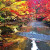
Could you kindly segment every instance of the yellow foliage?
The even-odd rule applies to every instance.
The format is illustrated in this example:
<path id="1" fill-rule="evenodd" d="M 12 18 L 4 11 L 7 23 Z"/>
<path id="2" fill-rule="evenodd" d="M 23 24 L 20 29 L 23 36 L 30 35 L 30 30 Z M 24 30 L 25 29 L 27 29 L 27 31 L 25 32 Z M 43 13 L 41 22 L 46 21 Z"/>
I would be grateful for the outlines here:
<path id="1" fill-rule="evenodd" d="M 10 2 L 15 2 L 17 0 L 3 0 L 5 2 L 12 1 Z M 2 0 L 1 0 L 1 1 L 2 1 Z"/>
<path id="2" fill-rule="evenodd" d="M 7 0 L 2 0 L 5 2 Z"/>
<path id="3" fill-rule="evenodd" d="M 14 10 L 18 12 L 19 12 L 20 15 L 25 15 L 25 11 L 27 15 L 28 13 L 29 15 L 29 12 L 25 10 L 29 8 L 28 7 L 26 1 L 19 1 L 21 2 L 16 2 L 14 3 L 10 6 L 12 10 Z"/>
<path id="4" fill-rule="evenodd" d="M 16 2 L 11 5 L 21 5 L 22 3 L 26 3 L 26 1 L 19 1 L 21 2 Z"/>
<path id="5" fill-rule="evenodd" d="M 3 4 L 1 4 L 0 7 L 1 8 L 5 7 L 5 5 Z"/>
<path id="6" fill-rule="evenodd" d="M 17 0 L 10 0 L 11 2 L 15 2 Z"/>
<path id="7" fill-rule="evenodd" d="M 27 12 L 26 10 L 26 14 L 29 14 L 28 10 Z"/>

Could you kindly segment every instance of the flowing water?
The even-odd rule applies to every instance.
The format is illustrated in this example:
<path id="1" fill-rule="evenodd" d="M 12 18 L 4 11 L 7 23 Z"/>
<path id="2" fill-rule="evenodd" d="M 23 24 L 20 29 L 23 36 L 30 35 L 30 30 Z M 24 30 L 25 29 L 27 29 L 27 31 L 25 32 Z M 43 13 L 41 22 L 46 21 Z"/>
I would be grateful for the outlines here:
<path id="1" fill-rule="evenodd" d="M 28 26 L 32 26 L 31 30 L 29 31 L 31 32 L 20 32 L 16 35 L 24 36 L 27 37 L 27 38 L 32 40 L 31 44 L 32 42 L 32 45 L 31 50 L 50 50 L 50 45 L 49 47 L 50 43 L 50 28 L 46 26 L 41 22 L 37 21 L 34 21 L 30 23 L 29 22 Z M 42 46 L 42 44 L 43 44 L 43 45 Z M 40 46 L 41 46 L 41 47 L 40 48 Z"/>

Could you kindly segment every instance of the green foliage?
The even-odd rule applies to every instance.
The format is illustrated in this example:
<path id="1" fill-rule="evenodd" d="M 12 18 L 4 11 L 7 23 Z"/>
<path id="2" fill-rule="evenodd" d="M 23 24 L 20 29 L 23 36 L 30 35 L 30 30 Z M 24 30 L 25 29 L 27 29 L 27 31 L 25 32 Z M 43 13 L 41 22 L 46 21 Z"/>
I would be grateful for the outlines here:
<path id="1" fill-rule="evenodd" d="M 6 10 L 6 15 L 9 16 L 13 15 L 10 13 L 12 12 L 7 11 Z"/>
<path id="2" fill-rule="evenodd" d="M 5 14 L 1 14 L 1 17 L 5 18 L 6 17 Z"/>
<path id="3" fill-rule="evenodd" d="M 4 8 L 5 6 L 5 4 L 1 3 L 0 4 L 0 8 Z"/>
<path id="4" fill-rule="evenodd" d="M 2 31 L 1 35 L 2 34 L 11 33 L 13 32 L 11 28 L 5 26 L 1 26 L 0 28 Z"/>
<path id="5" fill-rule="evenodd" d="M 4 18 L 0 16 L 0 20 L 1 22 L 5 22 L 5 19 Z"/>
<path id="6" fill-rule="evenodd" d="M 0 3 L 1 4 L 2 4 L 1 0 Z"/>

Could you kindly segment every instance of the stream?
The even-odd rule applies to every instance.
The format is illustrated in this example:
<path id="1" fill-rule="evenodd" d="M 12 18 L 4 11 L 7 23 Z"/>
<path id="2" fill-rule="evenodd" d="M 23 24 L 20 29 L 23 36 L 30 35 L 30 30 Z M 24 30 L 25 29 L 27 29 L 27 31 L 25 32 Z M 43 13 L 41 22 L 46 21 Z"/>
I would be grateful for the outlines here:
<path id="1" fill-rule="evenodd" d="M 27 39 L 31 39 L 32 40 L 31 44 L 32 42 L 32 46 L 30 50 L 50 50 L 50 45 L 49 47 L 50 43 L 50 28 L 44 25 L 43 22 L 35 21 L 31 21 L 33 22 L 28 23 L 28 26 L 32 26 L 31 30 L 28 32 L 20 32 L 16 34 L 22 36 L 29 38 Z M 43 45 L 42 46 L 42 44 L 43 44 Z M 26 50 L 27 50 L 27 49 L 26 48 Z"/>

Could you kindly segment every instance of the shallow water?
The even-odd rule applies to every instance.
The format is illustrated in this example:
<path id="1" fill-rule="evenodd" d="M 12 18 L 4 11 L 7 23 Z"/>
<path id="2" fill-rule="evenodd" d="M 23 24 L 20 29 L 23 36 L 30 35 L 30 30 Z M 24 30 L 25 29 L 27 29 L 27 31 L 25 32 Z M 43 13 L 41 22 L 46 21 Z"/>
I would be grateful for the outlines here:
<path id="1" fill-rule="evenodd" d="M 28 38 L 29 39 L 31 39 L 33 43 L 32 44 L 31 50 L 50 50 L 50 45 L 49 47 L 50 43 L 50 28 L 46 26 L 41 22 L 37 21 L 34 21 L 30 23 L 29 22 L 28 26 L 32 26 L 32 27 L 29 32 L 21 32 L 17 33 L 17 35 L 24 36 Z M 33 38 L 35 40 L 32 40 Z M 34 46 L 34 44 L 35 44 L 35 45 Z M 35 47 L 35 48 L 34 49 L 34 47 Z"/>

